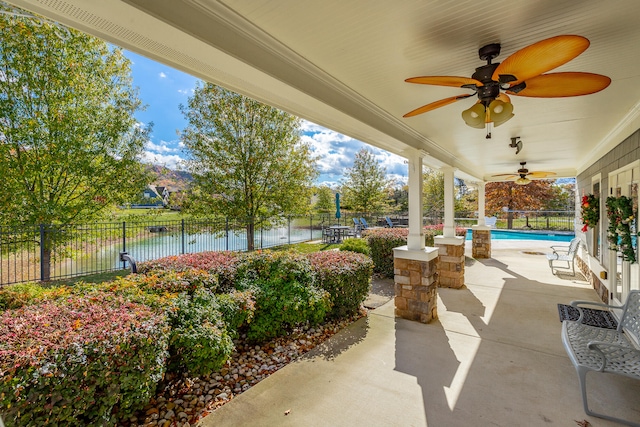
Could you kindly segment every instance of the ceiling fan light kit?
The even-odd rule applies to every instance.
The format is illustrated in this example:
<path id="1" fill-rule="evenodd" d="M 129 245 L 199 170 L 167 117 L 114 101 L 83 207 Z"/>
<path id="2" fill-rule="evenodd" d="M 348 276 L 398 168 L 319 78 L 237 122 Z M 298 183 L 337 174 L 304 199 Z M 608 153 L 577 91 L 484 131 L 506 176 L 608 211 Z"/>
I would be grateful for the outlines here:
<path id="1" fill-rule="evenodd" d="M 405 118 L 424 113 L 472 96 L 477 94 L 478 102 L 462 112 L 462 118 L 469 127 L 486 129 L 486 138 L 490 140 L 492 127 L 501 125 L 513 117 L 513 106 L 508 95 L 545 98 L 578 96 L 591 94 L 605 89 L 612 82 L 609 77 L 597 74 L 580 72 L 564 72 L 543 74 L 568 62 L 586 50 L 590 41 L 584 37 L 576 35 L 561 35 L 537 42 L 518 51 L 508 57 L 501 63 L 490 62 L 500 54 L 500 44 L 496 43 L 487 45 L 479 49 L 479 59 L 487 61 L 486 65 L 477 68 L 471 78 L 452 76 L 427 76 L 408 78 L 406 82 L 412 83 L 465 88 L 473 90 L 474 94 L 465 94 L 439 100 L 418 108 L 404 115 Z"/>

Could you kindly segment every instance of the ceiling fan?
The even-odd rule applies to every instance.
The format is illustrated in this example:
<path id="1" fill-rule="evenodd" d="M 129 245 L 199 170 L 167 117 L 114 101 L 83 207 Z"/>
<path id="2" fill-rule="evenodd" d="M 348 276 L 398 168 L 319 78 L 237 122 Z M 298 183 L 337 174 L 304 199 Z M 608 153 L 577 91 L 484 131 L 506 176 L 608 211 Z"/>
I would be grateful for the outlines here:
<path id="1" fill-rule="evenodd" d="M 516 174 L 501 174 L 493 175 L 493 177 L 506 177 L 505 180 L 510 180 L 516 178 L 514 182 L 519 185 L 525 185 L 530 183 L 532 181 L 527 177 L 536 178 L 546 178 L 557 174 L 553 172 L 542 171 L 530 172 L 525 166 L 527 162 L 520 162 L 521 167 Z"/>
<path id="2" fill-rule="evenodd" d="M 491 138 L 491 126 L 499 126 L 513 117 L 513 106 L 508 95 L 545 98 L 578 96 L 595 93 L 604 89 L 610 84 L 611 79 L 604 75 L 582 72 L 563 72 L 543 74 L 568 62 L 586 50 L 590 43 L 586 37 L 575 35 L 561 35 L 534 43 L 512 54 L 501 63 L 490 62 L 499 55 L 501 46 L 497 43 L 487 45 L 479 49 L 479 59 L 488 61 L 486 65 L 477 68 L 471 78 L 452 76 L 427 76 L 407 78 L 406 82 L 412 83 L 467 88 L 475 93 L 458 95 L 433 102 L 406 113 L 403 117 L 408 118 L 445 106 L 477 94 L 478 100 L 472 107 L 462 112 L 462 117 L 467 125 L 476 128 L 486 128 L 487 139 Z"/>

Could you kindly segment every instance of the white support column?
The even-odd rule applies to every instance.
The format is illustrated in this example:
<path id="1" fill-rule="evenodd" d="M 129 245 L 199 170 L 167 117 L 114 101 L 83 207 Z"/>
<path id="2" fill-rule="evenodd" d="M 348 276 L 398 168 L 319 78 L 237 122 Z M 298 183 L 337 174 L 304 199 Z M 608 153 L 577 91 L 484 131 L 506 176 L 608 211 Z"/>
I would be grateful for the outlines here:
<path id="1" fill-rule="evenodd" d="M 422 251 L 425 247 L 425 239 L 423 227 L 423 212 L 422 201 L 423 185 L 422 162 L 423 156 L 422 152 L 416 150 L 408 155 L 408 160 L 409 164 L 408 171 L 408 190 L 409 230 L 407 246 L 408 250 Z"/>
<path id="2" fill-rule="evenodd" d="M 478 219 L 477 226 L 485 226 L 485 186 L 486 182 L 477 182 L 478 200 Z"/>
<path id="3" fill-rule="evenodd" d="M 455 195 L 454 188 L 454 167 L 446 166 L 441 169 L 444 175 L 444 219 L 443 238 L 454 238 L 455 236 L 454 202 Z"/>
<path id="4" fill-rule="evenodd" d="M 478 224 L 472 226 L 472 256 L 477 259 L 482 258 L 491 258 L 491 227 L 487 226 L 485 220 L 485 181 L 476 183 L 478 191 Z"/>

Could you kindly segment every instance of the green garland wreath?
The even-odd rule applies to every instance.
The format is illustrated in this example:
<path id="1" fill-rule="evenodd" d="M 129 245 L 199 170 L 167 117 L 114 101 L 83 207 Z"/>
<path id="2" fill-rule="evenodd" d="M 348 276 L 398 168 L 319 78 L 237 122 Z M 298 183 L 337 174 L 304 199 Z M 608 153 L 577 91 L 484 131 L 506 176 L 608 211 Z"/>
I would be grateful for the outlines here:
<path id="1" fill-rule="evenodd" d="M 581 202 L 581 210 L 583 226 L 582 228 L 582 232 L 586 232 L 588 228 L 595 228 L 599 221 L 599 198 L 598 198 L 592 194 L 587 194 L 582 197 Z"/>
<path id="2" fill-rule="evenodd" d="M 625 196 L 615 197 L 611 196 L 606 199 L 607 213 L 609 224 L 607 234 L 607 238 L 609 245 L 609 249 L 622 252 L 623 261 L 628 261 L 632 263 L 636 262 L 635 250 L 632 241 L 630 225 L 634 218 L 632 199 Z"/>

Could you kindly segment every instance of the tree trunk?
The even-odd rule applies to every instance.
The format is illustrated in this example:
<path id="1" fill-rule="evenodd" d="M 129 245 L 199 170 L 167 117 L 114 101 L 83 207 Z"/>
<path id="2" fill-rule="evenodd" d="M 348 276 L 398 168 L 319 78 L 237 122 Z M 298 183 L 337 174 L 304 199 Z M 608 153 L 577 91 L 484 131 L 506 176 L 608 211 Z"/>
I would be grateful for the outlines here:
<path id="1" fill-rule="evenodd" d="M 247 224 L 246 224 L 247 246 L 247 250 L 250 251 L 254 251 L 255 247 L 254 239 L 255 233 L 255 219 L 253 218 L 249 218 Z"/>
<path id="2" fill-rule="evenodd" d="M 41 271 L 41 281 L 49 281 L 51 272 L 51 250 L 46 248 L 42 250 Z"/>
<path id="3" fill-rule="evenodd" d="M 508 212 L 507 219 L 507 229 L 513 229 L 513 213 L 510 209 Z"/>
<path id="4" fill-rule="evenodd" d="M 41 257 L 40 264 L 40 271 L 41 281 L 49 281 L 51 276 L 51 264 L 52 246 L 51 231 L 46 225 L 40 224 L 40 253 Z"/>

